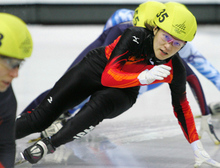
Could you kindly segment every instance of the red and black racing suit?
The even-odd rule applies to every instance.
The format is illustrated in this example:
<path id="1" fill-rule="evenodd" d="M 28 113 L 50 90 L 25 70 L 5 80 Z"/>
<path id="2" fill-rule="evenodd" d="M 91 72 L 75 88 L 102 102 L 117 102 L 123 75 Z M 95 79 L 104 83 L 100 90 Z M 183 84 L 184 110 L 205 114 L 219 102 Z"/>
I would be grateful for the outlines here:
<path id="1" fill-rule="evenodd" d="M 79 63 L 62 76 L 39 106 L 31 113 L 23 114 L 16 122 L 16 138 L 21 138 L 31 133 L 43 131 L 46 128 L 65 111 L 77 105 L 86 98 L 91 95 L 90 101 L 72 118 L 67 122 L 59 132 L 51 137 L 52 144 L 56 147 L 78 138 L 84 133 L 88 132 L 92 129 L 104 119 L 116 117 L 131 107 L 135 103 L 138 93 L 139 86 L 141 85 L 137 77 L 143 71 L 151 68 L 156 65 L 165 64 L 172 68 L 170 75 L 162 81 L 156 81 L 152 83 L 163 82 L 168 83 L 170 87 L 174 112 L 184 133 L 185 136 L 190 143 L 198 140 L 198 136 L 195 125 L 192 113 L 186 97 L 186 74 L 184 66 L 178 54 L 164 61 L 156 60 L 153 49 L 153 33 L 144 28 L 136 27 L 129 28 L 109 46 L 97 48 L 89 52 L 85 58 Z"/>

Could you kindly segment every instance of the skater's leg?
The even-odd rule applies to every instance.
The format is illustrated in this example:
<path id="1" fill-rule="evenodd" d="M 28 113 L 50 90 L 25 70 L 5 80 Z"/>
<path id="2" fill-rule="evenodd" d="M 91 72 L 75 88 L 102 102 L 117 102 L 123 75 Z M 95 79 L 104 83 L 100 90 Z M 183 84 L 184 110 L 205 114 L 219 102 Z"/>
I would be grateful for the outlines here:
<path id="1" fill-rule="evenodd" d="M 184 64 L 186 69 L 187 75 L 187 82 L 188 82 L 195 97 L 199 105 L 202 115 L 201 122 L 201 126 L 199 132 L 199 137 L 201 138 L 203 133 L 206 132 L 207 132 L 212 140 L 215 144 L 220 144 L 220 140 L 218 138 L 215 133 L 214 128 L 211 121 L 211 115 L 207 104 L 206 101 L 203 90 L 198 78 L 197 77 L 190 67 L 183 61 Z"/>
<path id="2" fill-rule="evenodd" d="M 104 90 L 99 91 L 92 95 L 89 102 L 85 104 L 85 105 L 74 117 L 67 121 L 67 122 L 63 127 L 58 133 L 51 137 L 51 141 L 54 146 L 57 147 L 68 142 L 79 138 L 89 132 L 98 124 L 104 119 L 109 118 L 113 118 L 119 115 L 128 109 L 135 103 L 138 92 L 138 87 L 134 88 L 122 89 L 109 88 Z"/>
<path id="3" fill-rule="evenodd" d="M 104 87 L 100 83 L 96 81 L 98 77 L 91 75 L 91 67 L 88 67 L 87 64 L 82 62 L 68 71 L 55 85 L 41 103 L 32 113 L 28 113 L 21 115 L 21 117 L 16 120 L 16 138 L 21 138 L 31 133 L 38 132 L 42 131 L 52 124 L 53 120 L 54 121 L 64 112 L 80 103 L 95 91 L 99 88 Z M 90 74 L 86 73 L 90 71 Z"/>

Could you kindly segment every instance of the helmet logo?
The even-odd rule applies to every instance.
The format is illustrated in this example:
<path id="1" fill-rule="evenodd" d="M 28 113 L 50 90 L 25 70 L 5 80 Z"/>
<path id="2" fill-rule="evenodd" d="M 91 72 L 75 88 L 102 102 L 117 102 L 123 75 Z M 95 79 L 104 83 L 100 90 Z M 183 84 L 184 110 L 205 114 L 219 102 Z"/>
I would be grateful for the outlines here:
<path id="1" fill-rule="evenodd" d="M 174 27 L 176 32 L 179 34 L 183 33 L 186 34 L 185 30 L 186 28 L 185 22 L 181 23 L 183 24 L 176 24 L 172 26 Z"/>
<path id="2" fill-rule="evenodd" d="M 134 26 L 136 26 L 138 21 L 139 21 L 138 12 L 138 10 L 136 8 L 134 15 L 134 24 L 133 22 Z"/>
<path id="3" fill-rule="evenodd" d="M 3 39 L 3 36 L 4 38 L 3 34 L 0 33 L 0 47 L 2 44 L 1 40 Z"/>
<path id="4" fill-rule="evenodd" d="M 158 19 L 161 24 L 167 17 L 169 17 L 167 13 L 166 12 L 165 13 L 166 9 L 163 9 L 161 12 L 156 15 L 156 16 Z"/>
<path id="5" fill-rule="evenodd" d="M 30 52 L 32 48 L 31 43 L 31 39 L 27 36 L 25 40 L 21 43 L 19 47 L 22 51 L 24 53 L 29 53 Z"/>

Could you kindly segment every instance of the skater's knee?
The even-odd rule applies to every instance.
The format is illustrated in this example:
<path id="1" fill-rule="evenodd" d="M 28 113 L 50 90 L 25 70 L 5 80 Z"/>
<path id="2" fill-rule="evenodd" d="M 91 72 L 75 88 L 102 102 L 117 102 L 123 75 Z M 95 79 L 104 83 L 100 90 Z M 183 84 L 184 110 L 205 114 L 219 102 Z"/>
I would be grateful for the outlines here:
<path id="1" fill-rule="evenodd" d="M 16 139 L 18 139 L 28 135 L 32 133 L 39 132 L 40 132 L 49 127 L 52 122 L 51 120 L 51 122 L 43 117 L 38 111 L 33 111 L 32 113 L 28 113 L 20 115 L 17 119 L 16 122 Z"/>

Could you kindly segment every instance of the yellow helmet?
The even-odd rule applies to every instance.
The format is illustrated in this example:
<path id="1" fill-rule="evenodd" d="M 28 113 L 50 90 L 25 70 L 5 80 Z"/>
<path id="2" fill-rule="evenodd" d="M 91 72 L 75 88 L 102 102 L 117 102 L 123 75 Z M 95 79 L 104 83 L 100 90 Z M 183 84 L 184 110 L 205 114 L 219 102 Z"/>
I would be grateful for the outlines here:
<path id="1" fill-rule="evenodd" d="M 133 25 L 136 26 L 141 27 L 145 27 L 145 23 L 147 20 L 153 23 L 153 21 L 156 15 L 161 9 L 165 8 L 165 5 L 162 3 L 155 1 L 147 1 L 147 2 L 140 4 L 135 10 L 135 12 L 133 18 Z"/>
<path id="2" fill-rule="evenodd" d="M 163 9 L 156 15 L 155 20 L 155 24 L 159 27 L 173 36 L 181 40 L 186 41 L 192 41 L 196 33 L 197 29 L 197 24 L 196 19 L 192 13 L 183 5 L 178 5 L 174 3 L 171 3 L 165 6 L 167 7 Z"/>
<path id="3" fill-rule="evenodd" d="M 176 2 L 174 2 L 170 1 L 170 2 L 165 3 L 166 8 L 168 6 L 173 6 L 177 5 L 187 8 L 184 4 Z"/>
<path id="4" fill-rule="evenodd" d="M 19 18 L 18 17 L 11 14 L 5 13 L 0 13 L 0 54 L 5 56 L 12 57 L 18 59 L 23 59 L 31 56 L 33 45 L 32 38 L 30 33 L 25 23 Z"/>

